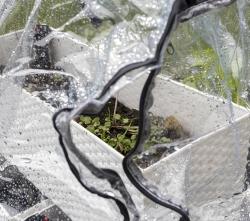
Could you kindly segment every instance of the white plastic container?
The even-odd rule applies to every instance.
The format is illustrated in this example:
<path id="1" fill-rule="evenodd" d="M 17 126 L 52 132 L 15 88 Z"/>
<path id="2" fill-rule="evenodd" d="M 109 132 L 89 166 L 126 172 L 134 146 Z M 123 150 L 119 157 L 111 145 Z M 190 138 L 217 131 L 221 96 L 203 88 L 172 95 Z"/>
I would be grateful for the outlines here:
<path id="1" fill-rule="evenodd" d="M 237 105 L 232 105 L 235 124 L 231 125 L 231 114 L 229 106 L 223 99 L 208 95 L 162 76 L 156 78 L 156 86 L 153 92 L 155 101 L 151 111 L 155 115 L 164 117 L 174 115 L 194 140 L 178 151 L 142 171 L 147 178 L 153 182 L 165 193 L 169 192 L 180 199 L 191 208 L 213 199 L 223 192 L 225 196 L 229 193 L 239 191 L 243 182 L 237 182 L 242 179 L 245 171 L 250 126 L 250 117 L 247 110 Z M 1 124 L 10 125 L 8 129 L 4 128 L 10 147 L 0 151 L 10 162 L 18 166 L 21 172 L 27 176 L 35 185 L 74 220 L 80 220 L 80 217 L 89 217 L 93 220 L 97 220 L 101 216 L 103 220 L 111 220 L 112 205 L 105 200 L 87 192 L 77 182 L 69 170 L 68 166 L 64 160 L 58 140 L 58 135 L 53 128 L 51 118 L 55 110 L 37 98 L 32 96 L 25 91 L 21 91 L 13 86 L 5 88 L 4 81 L 0 84 L 1 97 Z M 124 174 L 122 167 L 122 155 L 84 128 L 73 121 L 73 137 L 77 147 L 87 155 L 98 167 L 115 169 L 121 176 L 128 188 L 136 204 L 140 211 L 155 212 L 155 206 L 143 197 L 131 184 Z M 138 108 L 140 92 L 145 81 L 144 76 L 127 86 L 119 92 L 119 101 L 131 108 Z M 0 65 L 5 65 L 20 36 L 21 31 L 0 37 Z M 64 52 L 73 48 L 82 47 L 77 41 L 73 42 L 69 39 L 60 39 L 51 45 L 56 60 L 62 57 Z M 232 172 L 232 165 L 238 164 L 237 172 Z M 32 159 L 28 167 L 23 158 Z M 45 155 L 49 159 L 45 162 L 40 162 Z M 4 139 L 0 139 L 0 144 L 4 145 Z M 17 147 L 17 140 L 21 141 Z M 12 121 L 14 112 L 16 116 Z M 22 136 L 17 135 L 22 131 Z M 41 180 L 46 179 L 46 184 Z M 74 186 L 73 190 L 70 186 Z"/>

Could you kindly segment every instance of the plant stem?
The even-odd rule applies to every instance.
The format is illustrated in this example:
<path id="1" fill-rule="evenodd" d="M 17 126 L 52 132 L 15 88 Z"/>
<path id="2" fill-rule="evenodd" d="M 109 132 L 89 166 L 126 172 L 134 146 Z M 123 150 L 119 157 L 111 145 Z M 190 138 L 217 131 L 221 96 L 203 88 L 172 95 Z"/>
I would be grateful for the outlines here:
<path id="1" fill-rule="evenodd" d="M 128 129 L 126 128 L 134 129 L 134 130 L 138 129 L 138 126 L 133 126 L 127 125 L 129 126 L 123 126 L 116 125 L 112 126 L 112 128 L 123 129 Z"/>
<path id="2" fill-rule="evenodd" d="M 118 101 L 118 97 L 119 93 L 117 93 L 115 97 L 115 104 L 114 108 L 113 117 L 114 123 L 116 123 L 116 119 L 114 117 L 117 111 Z"/>

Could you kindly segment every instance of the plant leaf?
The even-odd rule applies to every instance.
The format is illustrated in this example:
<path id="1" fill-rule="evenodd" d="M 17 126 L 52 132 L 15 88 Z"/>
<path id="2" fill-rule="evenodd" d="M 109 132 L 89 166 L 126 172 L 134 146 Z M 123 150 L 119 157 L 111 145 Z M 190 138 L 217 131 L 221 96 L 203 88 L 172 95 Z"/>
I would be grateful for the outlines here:
<path id="1" fill-rule="evenodd" d="M 119 114 L 114 114 L 113 118 L 116 120 L 120 120 L 121 119 L 121 115 Z"/>
<path id="2" fill-rule="evenodd" d="M 80 116 L 80 120 L 83 124 L 87 125 L 91 124 L 92 120 L 91 117 L 87 116 Z"/>
<path id="3" fill-rule="evenodd" d="M 129 123 L 129 119 L 127 118 L 125 118 L 121 121 L 125 124 L 128 124 Z"/>

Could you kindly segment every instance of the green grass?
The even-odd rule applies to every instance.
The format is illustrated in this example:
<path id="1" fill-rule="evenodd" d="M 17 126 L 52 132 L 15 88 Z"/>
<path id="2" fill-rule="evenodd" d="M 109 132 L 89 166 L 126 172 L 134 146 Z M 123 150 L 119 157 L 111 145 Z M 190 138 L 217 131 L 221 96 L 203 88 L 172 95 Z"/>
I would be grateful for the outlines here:
<path id="1" fill-rule="evenodd" d="M 58 28 L 64 25 L 68 21 L 76 16 L 81 10 L 80 4 L 78 0 L 42 0 L 38 18 L 38 23 L 46 24 L 53 28 Z M 109 32 L 114 25 L 115 20 L 108 19 L 104 19 L 100 25 L 93 25 L 88 18 L 83 18 L 79 20 L 74 22 L 73 21 L 70 25 L 66 25 L 63 31 L 70 31 L 81 36 L 89 41 L 98 36 L 100 36 L 100 34 L 105 35 Z M 0 35 L 8 33 L 12 31 L 23 29 L 28 19 L 30 13 L 34 4 L 34 0 L 20 0 L 17 4 L 12 12 L 6 20 L 0 29 Z M 144 13 L 132 4 L 127 2 L 127 0 L 121 0 L 122 5 L 127 5 L 129 8 L 128 14 L 124 18 L 129 21 L 133 19 L 135 15 L 142 14 Z M 109 7 L 117 8 L 112 3 Z M 62 4 L 58 8 L 58 4 Z"/>
<path id="2" fill-rule="evenodd" d="M 0 35 L 13 31 L 22 29 L 25 25 L 28 19 L 30 13 L 32 9 L 34 2 L 34 0 L 28 0 L 26 1 L 18 1 L 16 4 L 16 5 L 4 23 L 0 28 Z"/>
<path id="3" fill-rule="evenodd" d="M 198 51 L 193 51 L 192 55 L 195 61 L 191 68 L 195 70 L 196 73 L 186 77 L 182 79 L 182 83 L 197 89 L 208 93 L 213 94 L 226 98 L 228 97 L 227 91 L 230 90 L 231 98 L 234 103 L 241 105 L 248 108 L 248 103 L 240 96 L 241 88 L 240 80 L 238 78 L 234 77 L 232 73 L 225 73 L 219 62 L 218 57 L 214 50 L 210 48 L 206 48 L 206 49 Z"/>
<path id="4" fill-rule="evenodd" d="M 38 23 L 46 24 L 53 28 L 59 28 L 72 18 L 76 16 L 81 10 L 80 3 L 76 0 L 72 0 L 71 4 L 68 0 L 43 0 L 40 9 L 38 17 Z M 8 33 L 12 31 L 23 29 L 28 19 L 34 3 L 34 0 L 27 0 L 25 1 L 19 1 L 4 23 L 0 28 L 0 35 Z M 93 39 L 96 35 L 101 33 L 106 32 L 111 28 L 113 24 L 110 20 L 104 20 L 101 25 L 97 27 L 91 24 L 90 19 L 84 18 L 65 27 L 64 31 L 70 31 L 83 37 L 88 40 Z M 53 7 L 59 4 L 63 3 L 67 3 L 57 7 Z"/>
<path id="5" fill-rule="evenodd" d="M 166 56 L 163 73 L 168 73 L 172 78 L 192 87 L 204 92 L 226 98 L 228 98 L 228 89 L 230 92 L 232 101 L 245 107 L 249 107 L 248 101 L 241 96 L 242 91 L 246 91 L 246 83 L 239 80 L 244 78 L 241 73 L 233 73 L 223 70 L 218 56 L 211 46 L 207 44 L 193 28 L 191 24 L 189 22 L 180 24 L 177 30 L 172 35 L 172 40 L 175 50 L 175 54 Z M 232 5 L 224 9 L 219 12 L 223 24 L 227 30 L 234 38 L 238 44 L 240 35 L 239 30 L 239 22 L 235 5 Z M 248 17 L 248 24 L 250 26 L 250 21 Z"/>
<path id="6" fill-rule="evenodd" d="M 76 1 L 72 1 L 72 3 L 66 3 L 70 1 L 66 0 L 43 0 L 42 3 L 39 14 L 38 21 L 41 23 L 46 24 L 54 28 L 57 28 L 61 26 L 65 23 L 71 18 L 72 18 L 76 15 L 81 11 L 80 4 Z M 58 4 L 63 4 L 63 3 L 65 4 L 58 7 L 54 8 L 52 7 Z"/>
<path id="7" fill-rule="evenodd" d="M 53 8 L 54 5 L 67 2 L 69 0 L 43 0 L 40 9 L 38 18 L 38 22 L 41 23 L 46 24 L 54 28 L 58 28 L 79 12 L 80 12 L 80 4 L 76 1 L 72 1 L 72 3 L 66 4 L 59 7 Z M 18 30 L 24 28 L 34 4 L 34 0 L 29 0 L 25 1 L 18 1 L 14 9 L 4 23 L 0 29 L 1 34 L 10 32 L 11 31 Z"/>

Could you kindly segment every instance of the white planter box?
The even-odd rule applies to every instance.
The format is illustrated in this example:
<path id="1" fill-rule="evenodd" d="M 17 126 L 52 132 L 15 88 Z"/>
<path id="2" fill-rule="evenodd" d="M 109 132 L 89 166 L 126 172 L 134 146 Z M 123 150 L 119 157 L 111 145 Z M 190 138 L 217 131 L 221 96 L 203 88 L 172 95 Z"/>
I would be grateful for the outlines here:
<path id="1" fill-rule="evenodd" d="M 142 171 L 146 177 L 156 183 L 163 192 L 168 192 L 180 198 L 192 208 L 202 203 L 216 198 L 218 193 L 223 193 L 226 197 L 227 193 L 237 192 L 242 186 L 242 182 L 236 182 L 244 176 L 245 170 L 250 126 L 250 119 L 248 111 L 236 105 L 232 105 L 236 122 L 234 126 L 230 125 L 229 120 L 230 115 L 229 106 L 221 99 L 205 94 L 159 75 L 154 91 L 155 101 L 152 111 L 155 115 L 164 117 L 174 115 L 195 140 L 180 150 Z M 112 203 L 87 192 L 77 182 L 69 170 L 67 164 L 62 159 L 61 149 L 58 140 L 58 136 L 52 125 L 51 118 L 54 110 L 43 102 L 24 91 L 21 91 L 13 85 L 6 87 L 3 80 L 0 84 L 0 97 L 1 113 L 0 120 L 6 127 L 0 129 L 1 133 L 5 132 L 9 147 L 1 149 L 1 153 L 21 170 L 38 188 L 58 205 L 74 220 L 80 220 L 80 217 L 91 217 L 91 220 L 97 220 L 101 216 L 103 220 L 113 220 Z M 76 146 L 86 154 L 98 167 L 115 169 L 122 177 L 140 211 L 146 211 L 150 221 L 150 213 L 154 218 L 157 214 L 155 206 L 141 195 L 131 184 L 124 174 L 121 162 L 124 157 L 108 145 L 73 121 L 73 135 Z M 119 92 L 119 100 L 130 108 L 138 108 L 139 96 L 145 79 L 143 77 Z M 16 44 L 19 34 L 10 34 L 0 38 L 0 64 L 6 64 L 7 59 Z M 55 54 L 59 54 L 66 48 L 77 47 L 77 43 L 62 39 L 53 45 Z M 240 149 L 236 149 L 234 130 L 238 131 L 237 139 Z M 236 166 L 234 162 L 238 162 L 237 174 L 231 166 Z M 5 139 L 0 139 L 0 145 L 4 146 Z M 25 159 L 31 159 L 27 166 Z M 40 161 L 45 157 L 47 161 Z M 88 170 L 85 177 L 89 177 Z"/>
<path id="2" fill-rule="evenodd" d="M 162 76 L 159 76 L 156 80 L 156 86 L 153 91 L 155 101 L 151 111 L 156 115 L 164 117 L 173 115 L 178 119 L 194 140 L 180 150 L 161 160 L 149 167 L 143 170 L 144 175 L 156 185 L 160 189 L 162 193 L 167 193 L 180 199 L 184 205 L 188 205 L 189 209 L 197 208 L 201 205 L 217 199 L 232 196 L 232 194 L 241 192 L 243 188 L 244 175 L 246 171 L 248 149 L 250 145 L 249 140 L 250 118 L 249 111 L 237 105 L 233 104 L 233 111 L 235 122 L 233 125 L 229 122 L 231 115 L 229 106 L 226 102 L 219 98 L 208 95 Z M 131 107 L 136 108 L 138 104 L 138 100 L 139 92 L 144 80 L 141 79 L 121 91 L 119 95 L 121 101 Z M 160 214 L 159 217 L 162 217 L 162 209 L 154 207 L 151 201 L 145 200 L 145 209 L 150 214 Z"/>

